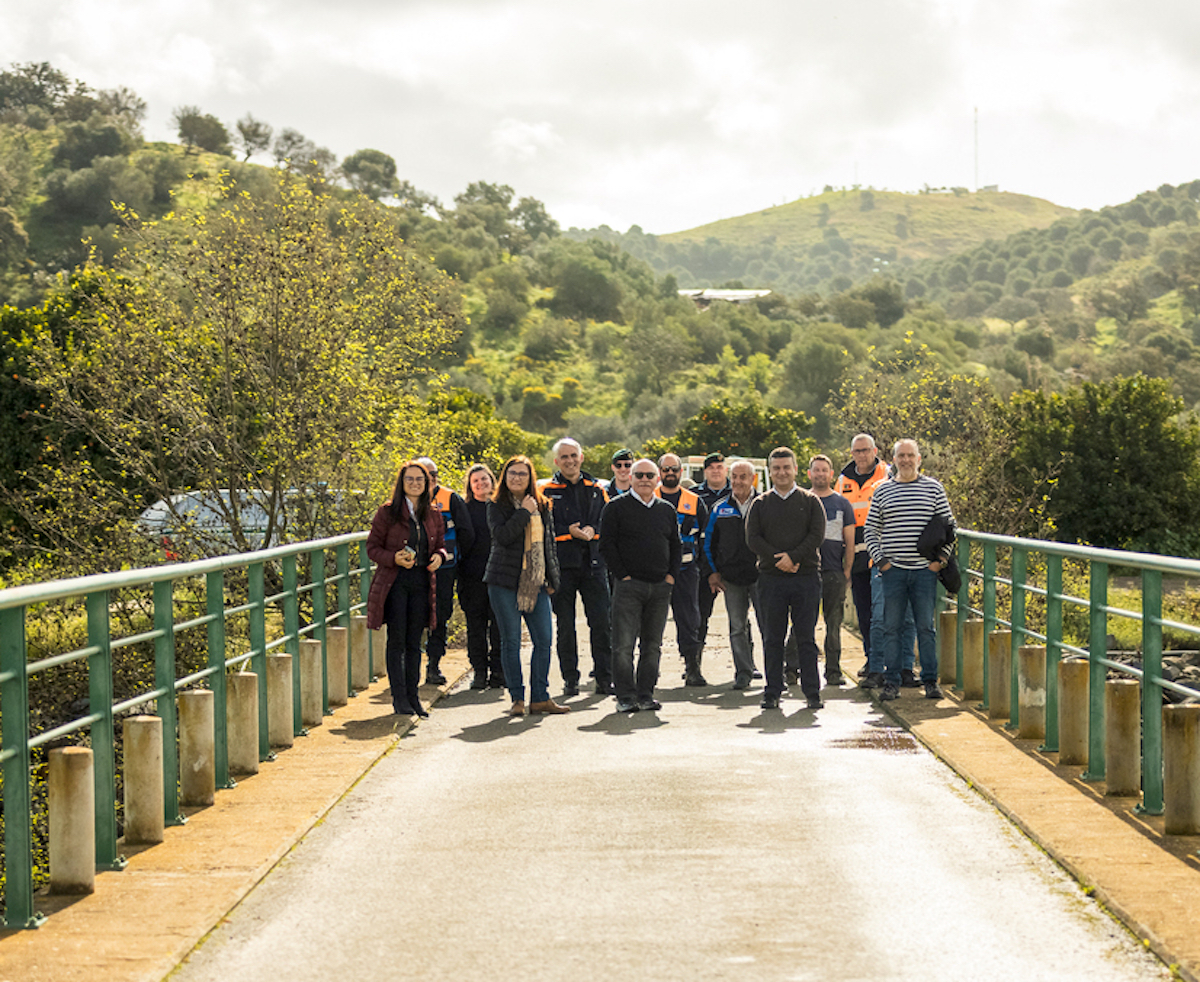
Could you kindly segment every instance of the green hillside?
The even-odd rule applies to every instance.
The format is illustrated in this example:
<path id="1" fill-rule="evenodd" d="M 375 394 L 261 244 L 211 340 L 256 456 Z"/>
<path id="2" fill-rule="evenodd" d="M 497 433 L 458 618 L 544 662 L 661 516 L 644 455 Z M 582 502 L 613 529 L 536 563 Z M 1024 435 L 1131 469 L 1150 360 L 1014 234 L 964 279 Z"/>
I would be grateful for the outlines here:
<path id="1" fill-rule="evenodd" d="M 897 192 L 842 189 L 795 201 L 761 211 L 658 237 L 660 242 L 675 244 L 703 242 L 710 238 L 742 248 L 773 242 L 779 252 L 789 251 L 800 261 L 812 245 L 825 241 L 827 228 L 836 228 L 842 238 L 880 254 L 895 249 L 897 258 L 917 260 L 945 256 L 974 247 L 987 239 L 999 239 L 1028 228 L 1043 228 L 1076 212 L 1039 198 L 1007 192 L 934 192 L 913 194 Z"/>

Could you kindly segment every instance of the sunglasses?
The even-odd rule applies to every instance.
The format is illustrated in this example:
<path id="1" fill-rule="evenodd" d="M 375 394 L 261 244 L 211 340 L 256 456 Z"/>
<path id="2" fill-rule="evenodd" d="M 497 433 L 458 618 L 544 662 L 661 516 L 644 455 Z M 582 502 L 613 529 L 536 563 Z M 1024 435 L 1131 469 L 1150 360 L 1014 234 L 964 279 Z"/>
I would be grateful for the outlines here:
<path id="1" fill-rule="evenodd" d="M 660 469 L 662 473 L 677 473 L 681 471 L 680 467 L 665 466 Z"/>
<path id="2" fill-rule="evenodd" d="M 632 467 L 632 461 L 617 461 L 612 464 L 613 467 L 624 469 Z"/>
<path id="3" fill-rule="evenodd" d="M 657 475 L 653 472 L 633 472 L 633 477 L 637 479 L 648 480 L 653 480 Z"/>

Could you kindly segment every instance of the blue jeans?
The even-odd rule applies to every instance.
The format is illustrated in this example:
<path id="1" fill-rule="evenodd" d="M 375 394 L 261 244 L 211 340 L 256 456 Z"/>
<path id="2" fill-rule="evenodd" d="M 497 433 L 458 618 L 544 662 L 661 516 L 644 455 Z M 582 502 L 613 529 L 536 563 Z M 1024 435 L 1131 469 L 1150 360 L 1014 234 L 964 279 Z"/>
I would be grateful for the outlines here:
<path id="1" fill-rule="evenodd" d="M 867 667 L 868 672 L 882 674 L 885 670 L 886 653 L 888 646 L 888 635 L 884 618 L 884 594 L 878 565 L 871 567 L 871 609 L 870 644 Z M 912 670 L 914 665 L 914 649 L 916 641 L 916 630 L 911 607 L 906 610 L 900 635 L 901 669 Z"/>
<path id="2" fill-rule="evenodd" d="M 664 581 L 653 583 L 632 579 L 615 581 L 612 602 L 613 642 L 613 679 L 614 693 L 618 700 L 651 698 L 659 675 L 662 637 L 671 601 L 672 585 Z M 639 641 L 639 655 L 635 671 L 633 651 Z"/>
<path id="3" fill-rule="evenodd" d="M 522 616 L 528 628 L 533 649 L 530 667 L 531 702 L 543 702 L 549 699 L 548 678 L 550 662 L 552 633 L 551 600 L 545 589 L 540 591 L 533 610 L 528 612 L 519 611 L 517 605 L 517 591 L 489 585 L 488 589 L 490 602 L 500 630 L 501 644 L 501 658 L 507 688 L 514 701 L 524 701 L 525 694 L 520 653 L 521 643 L 521 622 Z"/>
<path id="4" fill-rule="evenodd" d="M 759 617 L 759 603 L 757 597 L 757 584 L 741 585 L 725 581 L 725 601 L 729 624 L 729 639 L 735 671 L 735 680 L 747 683 L 751 681 L 755 668 L 754 664 L 749 616 L 751 606 L 753 605 L 756 621 Z M 705 582 L 701 589 L 710 589 Z M 762 633 L 761 620 L 758 625 Z"/>
<path id="5" fill-rule="evenodd" d="M 884 625 L 888 641 L 888 647 L 885 659 L 885 683 L 899 686 L 902 654 L 900 642 L 906 613 L 910 607 L 915 624 L 920 657 L 922 682 L 937 682 L 937 660 L 934 621 L 938 579 L 937 574 L 929 569 L 903 569 L 893 566 L 881 574 L 882 588 L 884 599 Z"/>

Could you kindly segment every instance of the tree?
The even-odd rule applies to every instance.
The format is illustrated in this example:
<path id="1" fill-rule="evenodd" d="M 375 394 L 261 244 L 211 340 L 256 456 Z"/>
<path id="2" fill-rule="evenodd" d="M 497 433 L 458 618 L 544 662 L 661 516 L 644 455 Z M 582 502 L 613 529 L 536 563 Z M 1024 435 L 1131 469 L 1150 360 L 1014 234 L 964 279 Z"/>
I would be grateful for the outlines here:
<path id="1" fill-rule="evenodd" d="M 138 494 L 126 493 L 94 468 L 80 467 L 64 445 L 37 470 L 38 489 L 20 501 L 23 513 L 67 555 L 93 537 L 72 518 L 83 498 L 112 504 L 113 516 L 100 524 L 109 539 L 130 540 L 119 519 L 182 490 L 198 490 L 219 504 L 233 546 L 240 550 L 361 527 L 385 492 L 396 458 L 445 446 L 414 387 L 454 335 L 461 316 L 442 276 L 409 255 L 388 217 L 366 201 L 339 210 L 330 199 L 281 174 L 277 195 L 263 202 L 224 186 L 217 210 L 172 214 L 157 223 L 141 223 L 128 215 L 117 269 L 86 267 L 95 288 L 73 320 L 70 344 L 56 343 L 47 325 L 35 332 L 30 347 L 31 377 L 47 407 L 42 414 L 82 440 L 101 447 Z M 306 490 L 333 488 L 337 510 L 314 529 L 301 506 Z M 242 521 L 247 501 L 267 514 L 265 534 L 251 537 Z M 185 529 L 184 556 L 213 549 L 195 529 Z"/>
<path id="2" fill-rule="evenodd" d="M 236 140 L 244 155 L 243 160 L 247 161 L 254 155 L 267 152 L 270 148 L 273 134 L 273 130 L 271 126 L 248 113 L 236 123 L 237 136 Z"/>
<path id="3" fill-rule="evenodd" d="M 54 68 L 47 62 L 14 64 L 11 69 L 0 74 L 0 109 L 39 109 L 51 113 L 61 105 L 71 91 L 70 79 L 61 71 Z"/>
<path id="4" fill-rule="evenodd" d="M 230 155 L 229 135 L 225 126 L 214 115 L 202 113 L 197 106 L 180 106 L 172 112 L 172 120 L 176 125 L 179 138 L 187 153 L 194 153 L 197 149 L 224 155 Z"/>
<path id="5" fill-rule="evenodd" d="M 559 223 L 548 214 L 544 204 L 540 201 L 531 197 L 522 197 L 511 213 L 512 220 L 524 229 L 531 241 L 535 241 L 542 235 L 552 238 L 558 236 L 561 231 Z"/>
<path id="6" fill-rule="evenodd" d="M 1191 419 L 1179 420 L 1183 402 L 1171 394 L 1171 380 L 1138 375 L 1099 383 L 1085 383 L 1060 393 L 1020 392 L 1012 396 L 1007 415 L 1016 438 L 1006 472 L 1021 488 L 1045 496 L 1047 513 L 1056 525 L 1059 539 L 1115 548 L 1133 547 L 1157 552 L 1189 536 L 1191 550 L 1197 546 L 1195 529 L 1200 518 L 1200 424 Z M 1044 471 L 1046 461 L 1061 461 L 1056 474 L 1049 478 Z"/>
<path id="7" fill-rule="evenodd" d="M 362 149 L 347 157 L 342 163 L 341 168 L 351 186 L 373 200 L 393 196 L 400 186 L 395 160 L 390 155 L 374 149 Z"/>
<path id="8" fill-rule="evenodd" d="M 805 462 L 816 450 L 815 445 L 807 435 L 812 426 L 812 420 L 802 412 L 768 407 L 759 402 L 736 402 L 727 398 L 708 404 L 684 423 L 672 438 L 645 448 L 645 452 L 672 452 L 680 455 L 703 454 L 718 450 L 729 456 L 764 457 L 777 447 L 789 446 L 796 452 L 798 460 Z"/>

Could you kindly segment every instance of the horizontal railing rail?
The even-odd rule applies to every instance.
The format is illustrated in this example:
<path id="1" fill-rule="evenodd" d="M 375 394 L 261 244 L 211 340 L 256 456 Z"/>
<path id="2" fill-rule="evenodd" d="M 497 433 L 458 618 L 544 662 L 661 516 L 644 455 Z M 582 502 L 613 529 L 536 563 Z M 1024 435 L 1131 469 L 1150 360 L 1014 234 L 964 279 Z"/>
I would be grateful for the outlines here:
<path id="1" fill-rule="evenodd" d="M 1142 765 L 1142 800 L 1137 809 L 1150 815 L 1163 813 L 1163 706 L 1166 694 L 1195 699 L 1200 693 L 1163 676 L 1163 628 L 1200 636 L 1200 626 L 1162 618 L 1163 575 L 1200 578 L 1200 561 L 959 530 L 958 559 L 964 577 L 956 598 L 956 685 L 961 689 L 964 677 L 964 624 L 972 616 L 983 620 L 983 678 L 990 678 L 989 640 L 994 630 L 1010 630 L 1009 728 L 1020 726 L 1018 651 L 1024 644 L 1046 645 L 1045 738 L 1042 750 L 1059 751 L 1059 663 L 1066 657 L 1086 658 L 1091 666 L 1088 678 L 1088 764 L 1083 779 L 1101 781 L 1106 777 L 1105 686 L 1109 670 L 1141 682 Z M 1140 667 L 1109 657 L 1110 617 L 1140 623 Z M 1110 571 L 1113 566 L 1140 575 L 1140 609 L 1133 610 L 1109 604 Z M 1064 560 L 1085 568 L 1089 595 L 1085 598 L 1064 591 Z M 1086 615 L 1086 637 L 1063 636 L 1066 614 L 1075 609 Z M 1029 599 L 1038 604 L 1042 631 L 1030 625 Z M 984 684 L 982 708 L 988 709 L 989 686 Z"/>
<path id="2" fill-rule="evenodd" d="M 5 924 L 10 927 L 33 927 L 42 921 L 34 906 L 32 751 L 68 737 L 85 734 L 94 758 L 96 869 L 119 869 L 125 864 L 117 852 L 116 748 L 115 719 L 152 702 L 163 726 L 164 819 L 167 824 L 181 824 L 176 694 L 199 685 L 213 690 L 216 786 L 231 787 L 226 734 L 226 673 L 248 666 L 258 675 L 259 760 L 271 759 L 267 715 L 266 656 L 279 647 L 293 656 L 293 691 L 300 691 L 299 642 L 307 636 L 325 643 L 327 627 L 349 626 L 351 616 L 364 610 L 372 572 L 365 545 L 365 531 L 237 555 L 73 578 L 0 590 L 0 761 L 3 777 Z M 28 682 L 33 675 L 76 663 L 85 663 L 88 687 L 87 712 L 32 734 Z M 27 649 L 27 625 L 55 601 L 83 601 L 88 643 L 75 649 L 30 661 Z M 140 645 L 153 648 L 153 677 L 138 680 L 146 689 L 114 702 L 114 652 Z M 110 606 L 114 593 L 150 589 L 150 628 L 120 637 L 111 635 Z M 205 666 L 180 677 L 176 673 L 176 638 L 183 633 L 204 629 Z M 230 619 L 243 615 L 247 621 L 248 649 L 228 656 L 226 630 Z M 225 603 L 231 574 L 245 574 L 236 603 Z M 192 583 L 187 610 L 177 610 L 176 587 Z M 267 640 L 268 611 L 277 611 L 278 636 Z M 329 688 L 322 658 L 323 713 L 329 713 Z M 304 733 L 298 697 L 293 707 L 295 735 Z M 268 569 L 283 588 L 267 596 L 265 588 Z M 300 598 L 311 604 L 309 623 L 301 627 Z M 308 582 L 299 581 L 299 566 L 306 561 L 312 574 Z M 347 658 L 347 693 L 355 694 Z M 368 674 L 379 674 L 369 661 Z"/>

